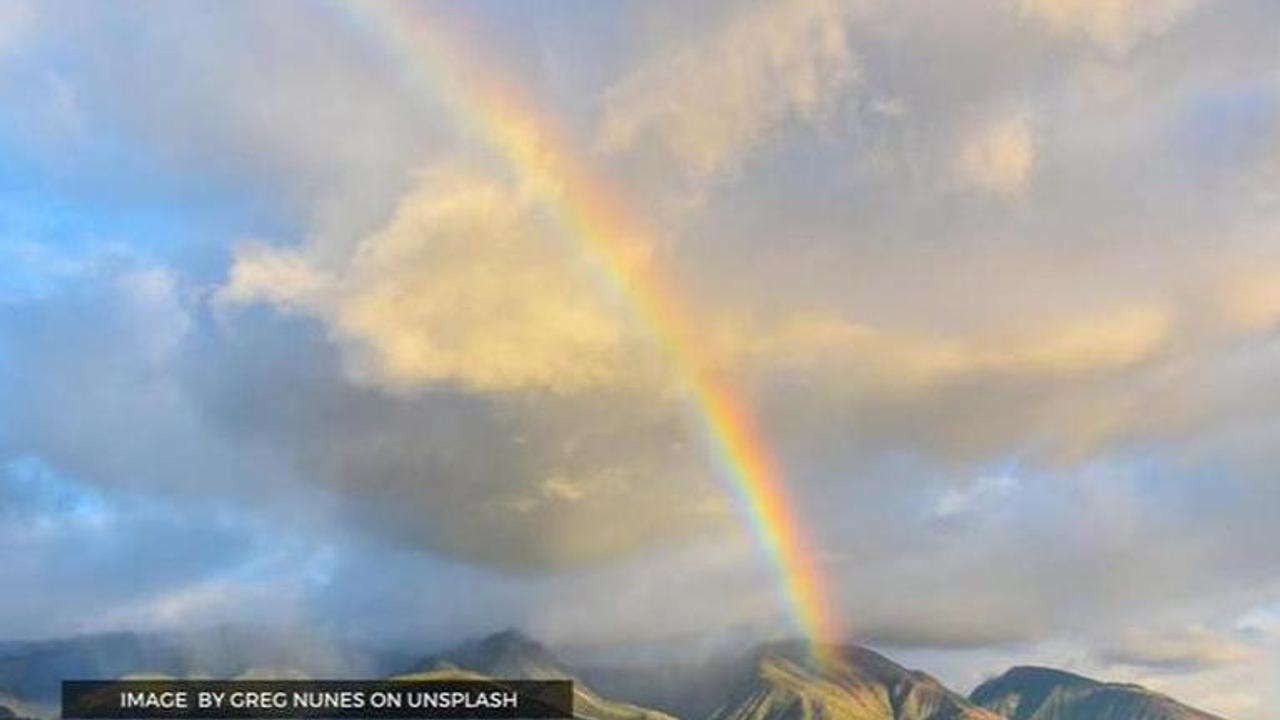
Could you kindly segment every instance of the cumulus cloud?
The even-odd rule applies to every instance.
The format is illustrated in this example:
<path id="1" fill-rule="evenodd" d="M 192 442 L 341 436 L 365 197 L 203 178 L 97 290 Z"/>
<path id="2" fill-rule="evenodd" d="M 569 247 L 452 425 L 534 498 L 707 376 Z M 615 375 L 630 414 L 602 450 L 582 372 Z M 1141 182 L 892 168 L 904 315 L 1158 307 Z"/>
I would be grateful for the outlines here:
<path id="1" fill-rule="evenodd" d="M 238 323 L 234 350 L 207 348 L 193 352 L 220 352 L 221 368 L 194 368 L 191 389 L 220 431 L 281 460 L 289 473 L 342 498 L 338 517 L 384 542 L 524 572 L 597 564 L 725 525 L 726 518 L 707 503 L 719 495 L 677 402 L 641 402 L 630 392 L 561 393 L 540 391 L 482 391 L 451 385 L 388 389 L 380 385 L 353 381 L 330 345 L 310 322 L 294 320 L 260 325 Z"/>
<path id="2" fill-rule="evenodd" d="M 695 179 L 738 168 L 745 156 L 766 143 L 789 122 L 815 123 L 837 94 L 848 89 L 858 78 L 858 67 L 846 28 L 851 13 L 847 5 L 826 0 L 785 0 L 753 5 L 734 15 L 708 36 L 650 59 L 607 92 L 599 143 L 608 152 L 639 151 L 655 145 L 670 156 L 684 173 Z"/>
<path id="3" fill-rule="evenodd" d="M 590 261 L 560 239 L 529 203 L 498 183 L 456 171 L 434 171 L 402 200 L 386 226 L 358 243 L 339 269 L 318 267 L 301 252 L 248 245 L 238 251 L 221 299 L 230 302 L 264 301 L 323 317 L 335 335 L 352 347 L 359 373 L 372 381 L 401 386 L 456 382 L 482 390 L 544 389 L 564 392 L 636 382 L 643 349 L 628 328 L 623 306 L 602 287 Z"/>
<path id="4" fill-rule="evenodd" d="M 277 368 L 245 355 L 239 381 L 277 395 L 282 382 L 300 407 L 364 406 L 354 419 L 291 427 L 287 417 L 262 417 L 259 399 L 214 377 L 208 387 L 228 425 L 252 425 L 297 464 L 300 473 L 350 498 L 348 514 L 398 541 L 522 570 L 598 562 L 694 532 L 723 527 L 726 517 L 693 431 L 661 358 L 588 256 L 566 242 L 539 207 L 497 181 L 452 168 L 432 170 L 401 201 L 385 225 L 329 259 L 315 244 L 294 249 L 247 245 L 240 248 L 215 303 L 232 327 L 245 305 L 264 302 L 284 314 L 317 323 L 345 356 L 344 371 L 322 370 L 300 383 L 296 367 Z"/>
<path id="5" fill-rule="evenodd" d="M 201 296 L 174 286 L 172 277 L 152 267 L 88 263 L 65 288 L 0 304 L 6 352 L 2 387 L 7 397 L 0 456 L 33 455 L 112 493 L 145 494 L 167 503 L 233 507 L 251 501 L 256 516 L 284 513 L 281 532 L 352 532 L 386 543 L 523 571 L 597 563 L 726 526 L 728 515 L 678 400 L 652 397 L 642 403 L 630 392 L 482 391 L 457 383 L 390 390 L 380 383 L 354 382 L 334 344 L 311 319 L 230 311 L 222 304 L 213 318 L 188 304 Z M 83 333 L 77 320 L 91 311 L 98 321 Z"/>

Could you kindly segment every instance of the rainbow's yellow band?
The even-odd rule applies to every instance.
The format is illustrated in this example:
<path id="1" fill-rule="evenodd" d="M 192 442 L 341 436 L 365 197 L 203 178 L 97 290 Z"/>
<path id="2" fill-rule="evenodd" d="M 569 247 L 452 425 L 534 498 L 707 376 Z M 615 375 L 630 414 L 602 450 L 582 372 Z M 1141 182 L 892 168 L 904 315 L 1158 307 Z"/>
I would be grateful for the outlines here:
<path id="1" fill-rule="evenodd" d="M 349 0 L 340 5 L 384 48 L 396 54 L 407 79 L 473 129 L 556 211 L 569 229 L 604 266 L 670 355 L 698 409 L 734 492 L 744 507 L 754 534 L 777 567 L 790 615 L 821 659 L 826 646 L 839 640 L 840 630 L 831 608 L 817 558 L 796 519 L 776 463 L 740 397 L 710 361 L 677 292 L 654 267 L 648 253 L 651 235 L 633 210 L 579 156 L 538 108 L 509 84 L 462 52 L 455 40 L 415 5 L 401 0 Z"/>

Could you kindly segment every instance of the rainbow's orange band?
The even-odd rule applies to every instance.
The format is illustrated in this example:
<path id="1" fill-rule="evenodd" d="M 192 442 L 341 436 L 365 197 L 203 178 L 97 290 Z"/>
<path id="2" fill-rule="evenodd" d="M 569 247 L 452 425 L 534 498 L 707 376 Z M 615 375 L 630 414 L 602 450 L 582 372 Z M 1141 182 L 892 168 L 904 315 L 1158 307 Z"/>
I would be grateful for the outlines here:
<path id="1" fill-rule="evenodd" d="M 397 55 L 410 81 L 421 84 L 423 93 L 444 104 L 457 117 L 479 130 L 483 139 L 546 201 L 594 256 L 602 260 L 611 277 L 670 354 L 698 408 L 736 496 L 740 499 L 754 532 L 778 569 L 790 615 L 820 656 L 823 645 L 839 640 L 840 630 L 830 607 L 822 573 L 792 510 L 781 475 L 751 416 L 735 391 L 711 363 L 674 288 L 659 273 L 648 257 L 650 233 L 621 197 L 579 157 L 534 104 L 494 74 L 470 61 L 450 36 L 409 3 L 398 0 L 354 0 L 340 5 L 380 42 Z"/>

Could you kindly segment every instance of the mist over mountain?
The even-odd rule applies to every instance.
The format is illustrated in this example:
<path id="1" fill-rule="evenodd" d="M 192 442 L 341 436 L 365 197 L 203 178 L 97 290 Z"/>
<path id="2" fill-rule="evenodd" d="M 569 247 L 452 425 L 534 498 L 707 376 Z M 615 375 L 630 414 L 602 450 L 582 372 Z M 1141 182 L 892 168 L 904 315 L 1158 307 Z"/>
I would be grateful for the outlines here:
<path id="1" fill-rule="evenodd" d="M 465 642 L 427 659 L 424 667 L 455 666 L 497 677 L 517 677 L 535 679 L 576 679 L 573 672 L 544 646 L 519 632 L 510 629 L 472 641 Z"/>
<path id="2" fill-rule="evenodd" d="M 647 703 L 682 718 L 706 718 L 720 708 L 731 691 L 753 676 L 756 653 L 750 650 L 724 651 L 697 659 L 670 659 L 660 662 L 635 661 L 613 665 L 585 664 L 581 671 L 582 675 L 598 689 L 611 696 L 630 698 L 644 698 Z"/>
<path id="3" fill-rule="evenodd" d="M 1020 666 L 982 684 L 973 691 L 970 698 L 974 703 L 994 711 L 1011 720 L 1223 720 L 1218 716 L 1209 714 L 1137 685 L 1102 682 L 1053 668 Z"/>
<path id="4" fill-rule="evenodd" d="M 574 710 L 577 717 L 592 720 L 675 720 L 665 713 L 625 702 L 607 699 L 596 693 L 542 645 L 513 630 L 508 630 L 476 641 L 461 644 L 428 661 L 424 671 L 398 676 L 408 679 L 423 679 L 457 677 L 489 677 L 534 679 L 539 680 L 566 679 L 574 681 Z"/>
<path id="5" fill-rule="evenodd" d="M 0 644 L 0 718 L 54 716 L 62 679 L 120 678 L 130 676 L 298 678 L 332 676 L 414 679 L 477 678 L 566 679 L 575 681 L 575 716 L 591 720 L 977 720 L 1224 720 L 1135 685 L 1105 683 L 1051 668 L 1016 667 L 976 688 L 969 698 L 947 687 L 929 674 L 901 666 L 878 652 L 852 644 L 828 649 L 828 662 L 816 663 L 803 641 L 776 642 L 694 663 L 663 662 L 619 668 L 572 668 L 542 644 L 512 629 L 405 660 L 400 653 L 342 646 L 294 637 L 225 629 L 180 635 L 118 633 L 41 642 Z"/>
<path id="6" fill-rule="evenodd" d="M 371 677 L 389 674 L 401 660 L 395 653 L 373 651 L 314 634 L 274 631 L 257 628 L 218 627 L 206 630 L 172 633 L 141 633 L 121 632 L 33 642 L 12 642 L 0 644 L 0 705 L 6 691 L 19 700 L 42 708 L 53 707 L 59 702 L 62 679 L 107 679 L 143 674 L 176 677 L 321 677 L 326 676 Z"/>
<path id="7" fill-rule="evenodd" d="M 175 675 L 186 675 L 191 667 L 173 640 L 152 635 L 128 633 L 113 633 L 100 635 L 48 641 L 6 643 L 0 647 L 0 689 L 6 690 L 28 702 L 44 705 L 57 703 L 60 692 L 60 682 L 64 679 L 120 677 L 143 669 Z"/>
<path id="8" fill-rule="evenodd" d="M 4 693 L 0 693 L 0 720 L 19 720 L 25 718 L 34 718 L 38 713 L 30 708 L 24 703 L 9 695 Z"/>

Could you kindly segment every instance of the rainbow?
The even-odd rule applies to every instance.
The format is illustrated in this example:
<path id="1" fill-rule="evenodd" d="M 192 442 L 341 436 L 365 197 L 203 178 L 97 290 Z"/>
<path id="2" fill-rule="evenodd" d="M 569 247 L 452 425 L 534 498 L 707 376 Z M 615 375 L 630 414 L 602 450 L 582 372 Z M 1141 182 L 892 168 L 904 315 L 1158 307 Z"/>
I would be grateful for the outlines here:
<path id="1" fill-rule="evenodd" d="M 816 657 L 823 659 L 828 648 L 841 637 L 816 554 L 797 520 L 780 471 L 743 400 L 701 347 L 697 330 L 673 285 L 657 269 L 649 256 L 653 235 L 635 211 L 581 158 L 551 120 L 516 88 L 488 68 L 475 64 L 457 42 L 469 33 L 446 32 L 439 20 L 422 15 L 419 5 L 396 0 L 349 0 L 339 5 L 384 49 L 392 53 L 407 81 L 434 102 L 441 102 L 459 122 L 477 134 L 529 188 L 558 213 L 563 223 L 594 257 L 600 259 L 614 282 L 669 354 L 699 412 L 712 445 L 752 530 L 776 567 L 784 602 L 797 629 L 808 639 Z"/>

